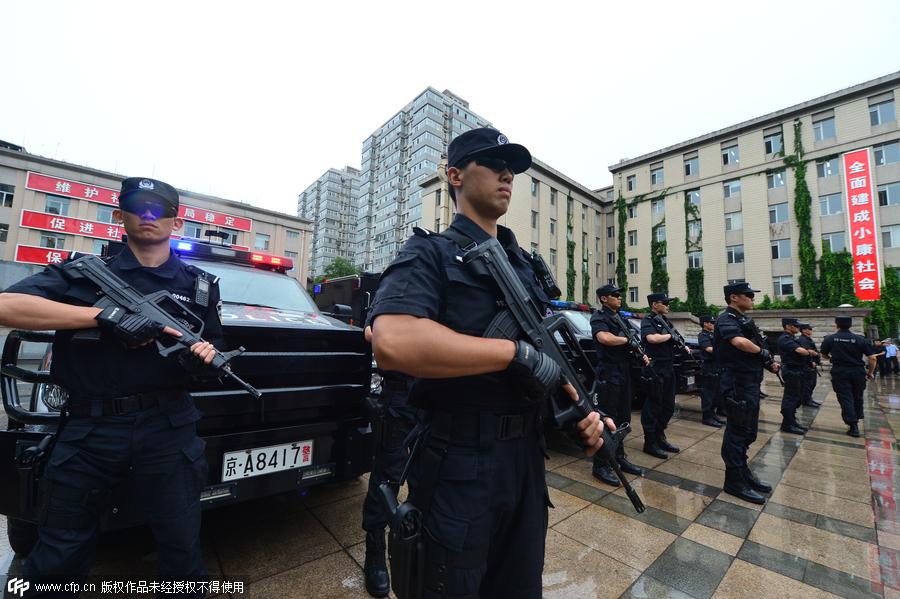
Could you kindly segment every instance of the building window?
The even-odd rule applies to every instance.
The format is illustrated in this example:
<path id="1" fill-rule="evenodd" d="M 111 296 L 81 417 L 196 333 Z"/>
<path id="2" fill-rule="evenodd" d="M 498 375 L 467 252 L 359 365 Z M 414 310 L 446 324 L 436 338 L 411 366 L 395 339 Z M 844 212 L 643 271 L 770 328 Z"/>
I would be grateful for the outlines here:
<path id="1" fill-rule="evenodd" d="M 667 255 L 664 254 L 660 256 L 660 265 L 663 270 L 667 270 Z"/>
<path id="2" fill-rule="evenodd" d="M 900 247 L 900 225 L 895 225 L 893 226 L 888 226 L 882 227 L 882 244 L 884 248 Z"/>
<path id="3" fill-rule="evenodd" d="M 113 212 L 115 208 L 111 206 L 101 205 L 97 204 L 96 221 L 109 224 L 114 224 L 113 216 Z"/>
<path id="4" fill-rule="evenodd" d="M 626 177 L 626 190 L 630 192 L 635 190 L 635 186 L 636 176 L 634 175 L 630 175 Z"/>
<path id="5" fill-rule="evenodd" d="M 730 180 L 723 183 L 723 193 L 725 198 L 739 196 L 741 192 L 741 184 L 739 178 L 734 180 Z"/>
<path id="6" fill-rule="evenodd" d="M 878 194 L 879 206 L 888 206 L 900 204 L 900 182 L 877 186 Z"/>
<path id="7" fill-rule="evenodd" d="M 581 219 L 583 223 L 586 222 L 588 212 L 587 207 L 588 206 L 582 205 L 581 208 Z"/>
<path id="8" fill-rule="evenodd" d="M 628 270 L 629 274 L 638 274 L 638 258 L 633 258 L 628 260 Z"/>
<path id="9" fill-rule="evenodd" d="M 791 248 L 789 239 L 783 239 L 779 240 L 771 241 L 771 254 L 773 260 L 779 259 L 790 258 L 791 256 Z"/>
<path id="10" fill-rule="evenodd" d="M 783 170 L 767 174 L 767 185 L 768 189 L 773 189 L 785 186 L 785 172 Z"/>
<path id="11" fill-rule="evenodd" d="M 699 207 L 700 205 L 701 198 L 699 189 L 690 190 L 686 191 L 686 196 L 691 206 Z"/>
<path id="12" fill-rule="evenodd" d="M 894 105 L 894 99 L 889 100 L 870 105 L 869 107 L 870 125 L 874 126 L 892 122 L 896 120 L 896 117 Z"/>
<path id="13" fill-rule="evenodd" d="M 630 205 L 632 206 L 628 206 L 627 211 L 628 218 L 635 218 L 636 216 L 636 206 Z"/>
<path id="14" fill-rule="evenodd" d="M 49 233 L 42 233 L 40 239 L 40 247 L 56 249 L 62 249 L 65 247 L 66 235 L 61 235 Z"/>
<path id="15" fill-rule="evenodd" d="M 201 239 L 201 225 L 198 223 L 196 223 L 185 221 L 183 228 L 183 236 L 192 238 Z"/>
<path id="16" fill-rule="evenodd" d="M 639 300 L 639 292 L 638 287 L 629 287 L 629 301 L 635 305 Z"/>
<path id="17" fill-rule="evenodd" d="M 729 246 L 726 248 L 727 254 L 727 264 L 738 264 L 744 262 L 744 245 L 736 245 L 734 246 Z"/>
<path id="18" fill-rule="evenodd" d="M 615 236 L 615 230 L 614 226 L 608 226 L 606 230 L 607 230 L 607 238 L 614 238 Z"/>
<path id="19" fill-rule="evenodd" d="M 725 231 L 742 230 L 742 212 L 733 212 L 725 214 Z"/>
<path id="20" fill-rule="evenodd" d="M 874 154 L 876 165 L 880 166 L 900 162 L 900 141 L 894 141 L 874 146 Z"/>
<path id="21" fill-rule="evenodd" d="M 550 203 L 551 207 L 556 205 L 557 194 L 557 190 L 556 190 L 552 188 L 550 190 Z"/>
<path id="22" fill-rule="evenodd" d="M 832 116 L 813 122 L 813 128 L 815 141 L 823 141 L 828 139 L 832 139 L 836 137 L 835 118 Z"/>
<path id="23" fill-rule="evenodd" d="M 843 213 L 843 202 L 841 193 L 837 193 L 835 194 L 829 194 L 820 196 L 819 200 L 820 204 L 820 215 L 824 216 Z"/>
<path id="24" fill-rule="evenodd" d="M 725 142 L 722 144 L 721 151 L 723 166 L 731 166 L 739 164 L 739 150 L 736 139 L 729 142 Z"/>
<path id="25" fill-rule="evenodd" d="M 662 242 L 666 240 L 666 228 L 663 224 L 659 226 L 654 228 L 654 238 L 656 242 Z"/>
<path id="26" fill-rule="evenodd" d="M 779 276 L 773 278 L 773 285 L 774 295 L 782 297 L 785 296 L 793 295 L 793 281 L 792 276 Z"/>
<path id="27" fill-rule="evenodd" d="M 607 264 L 610 265 L 615 264 L 615 253 L 611 252 L 610 252 L 608 253 L 607 254 Z"/>
<path id="28" fill-rule="evenodd" d="M 651 201 L 651 207 L 652 213 L 657 214 L 663 214 L 665 211 L 665 203 L 664 199 L 659 199 Z"/>
<path id="29" fill-rule="evenodd" d="M 70 200 L 67 198 L 51 195 L 47 195 L 45 205 L 45 212 L 47 213 L 64 216 L 68 215 Z"/>
<path id="30" fill-rule="evenodd" d="M 539 245 L 536 243 L 532 242 L 531 245 L 531 250 L 532 254 L 539 254 Z"/>
<path id="31" fill-rule="evenodd" d="M 236 245 L 238 241 L 238 232 L 239 231 L 222 227 L 218 231 L 228 234 L 227 238 L 223 239 L 223 243 L 232 245 Z"/>
<path id="32" fill-rule="evenodd" d="M 270 235 L 258 233 L 256 233 L 255 238 L 255 243 L 254 245 L 255 249 L 264 251 L 269 249 L 270 241 Z"/>
<path id="33" fill-rule="evenodd" d="M 651 166 L 650 174 L 650 178 L 651 186 L 661 186 L 664 182 L 664 172 L 662 164 Z"/>
<path id="34" fill-rule="evenodd" d="M 838 158 L 833 158 L 828 160 L 820 160 L 816 162 L 817 178 L 825 178 L 837 175 L 838 171 Z"/>
<path id="35" fill-rule="evenodd" d="M 691 251 L 687 253 L 688 268 L 703 268 L 702 251 Z"/>
<path id="36" fill-rule="evenodd" d="M 637 231 L 635 230 L 630 230 L 632 231 L 628 231 L 627 235 L 628 239 L 628 245 L 631 246 L 636 246 L 637 244 Z"/>
<path id="37" fill-rule="evenodd" d="M 300 238 L 300 232 L 296 230 L 286 229 L 286 238 L 289 240 L 295 240 Z M 437 190 L 437 199 L 438 205 L 440 202 L 440 190 Z"/>
<path id="38" fill-rule="evenodd" d="M 7 240 L 9 228 L 9 225 L 4 223 L 0 223 L 0 243 L 8 241 Z"/>
<path id="39" fill-rule="evenodd" d="M 537 229 L 539 220 L 539 213 L 536 211 L 531 211 L 531 225 L 532 229 Z"/>
<path id="40" fill-rule="evenodd" d="M 702 231 L 702 225 L 700 220 L 693 220 L 687 222 L 687 233 L 689 239 L 696 240 L 700 238 Z"/>
<path id="41" fill-rule="evenodd" d="M 97 255 L 102 255 L 103 251 L 107 244 L 107 240 L 97 239 L 93 239 L 92 242 L 92 248 L 91 253 Z"/>
<path id="42" fill-rule="evenodd" d="M 537 179 L 532 178 L 531 183 L 531 195 L 535 197 L 537 197 L 539 192 L 539 183 Z"/>
<path id="43" fill-rule="evenodd" d="M 550 221 L 550 227 L 549 232 L 550 230 L 550 235 L 552 236 L 556 234 L 556 226 L 557 222 L 556 219 L 551 218 Z"/>
<path id="44" fill-rule="evenodd" d="M 292 271 L 296 267 L 298 263 L 298 259 L 299 255 L 298 252 L 290 251 L 286 250 L 284 253 L 284 256 L 291 259 L 293 266 L 288 272 Z"/>
<path id="45" fill-rule="evenodd" d="M 692 157 L 684 159 L 684 173 L 686 177 L 695 176 L 699 175 L 699 160 L 696 155 Z"/>
<path id="46" fill-rule="evenodd" d="M 777 133 L 770 134 L 764 137 L 765 154 L 775 154 L 781 152 L 783 148 L 783 142 L 782 131 Z"/>
<path id="47" fill-rule="evenodd" d="M 13 203 L 14 193 L 14 186 L 5 184 L 0 184 L 0 207 L 11 207 Z"/>
<path id="48" fill-rule="evenodd" d="M 557 266 L 557 253 L 555 249 L 551 248 L 549 251 L 550 264 L 553 266 Z"/>
<path id="49" fill-rule="evenodd" d="M 600 250 L 600 239 L 599 237 L 595 237 L 595 248 L 594 252 L 599 256 Z"/>
<path id="50" fill-rule="evenodd" d="M 822 248 L 823 252 L 827 250 L 833 253 L 837 253 L 846 249 L 845 237 L 843 232 L 836 232 L 822 235 Z"/>
<path id="51" fill-rule="evenodd" d="M 780 203 L 780 204 L 769 205 L 769 220 L 770 224 L 774 224 L 788 221 L 788 203 Z"/>

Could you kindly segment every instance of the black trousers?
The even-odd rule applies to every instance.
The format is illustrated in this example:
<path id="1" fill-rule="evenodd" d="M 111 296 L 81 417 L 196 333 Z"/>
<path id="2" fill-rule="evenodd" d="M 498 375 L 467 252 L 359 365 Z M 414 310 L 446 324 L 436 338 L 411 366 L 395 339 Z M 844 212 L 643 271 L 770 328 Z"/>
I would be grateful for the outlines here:
<path id="1" fill-rule="evenodd" d="M 805 373 L 801 367 L 784 365 L 781 370 L 784 381 L 784 385 L 782 401 L 781 403 L 782 425 L 785 426 L 796 424 L 796 411 L 801 402 L 804 393 L 805 381 Z"/>
<path id="2" fill-rule="evenodd" d="M 721 370 L 710 360 L 703 362 L 701 373 L 701 386 L 700 390 L 701 400 L 702 417 L 704 420 L 714 418 L 716 410 L 721 408 L 722 395 L 721 394 L 720 384 Z"/>
<path id="3" fill-rule="evenodd" d="M 804 373 L 804 385 L 802 399 L 803 403 L 809 403 L 813 401 L 812 396 L 817 383 L 818 376 L 817 371 L 813 366 L 803 371 Z"/>
<path id="4" fill-rule="evenodd" d="M 664 435 L 665 430 L 674 412 L 676 389 L 674 369 L 672 361 L 654 361 L 651 367 L 653 371 L 661 380 L 661 384 L 655 386 L 654 390 L 648 390 L 641 412 L 641 422 L 646 440 L 656 439 Z"/>
<path id="5" fill-rule="evenodd" d="M 630 373 L 630 363 L 626 361 L 613 363 L 602 362 L 599 367 L 598 375 L 602 383 L 598 395 L 598 403 L 601 410 L 613 419 L 617 426 L 631 422 L 632 400 L 633 391 Z M 605 463 L 596 455 L 594 461 L 595 468 Z M 624 457 L 624 444 L 621 444 L 617 451 L 617 455 Z"/>
<path id="6" fill-rule="evenodd" d="M 725 367 L 721 379 L 723 398 L 728 414 L 721 450 L 721 455 L 727 469 L 745 467 L 748 461 L 747 452 L 757 437 L 760 401 L 760 387 L 763 377 L 762 368 L 757 371 L 738 371 Z"/>
<path id="7" fill-rule="evenodd" d="M 863 367 L 844 367 L 836 366 L 831 369 L 832 385 L 841 408 L 842 420 L 847 424 L 853 424 L 863 419 L 864 414 L 863 407 L 864 392 L 866 387 L 866 374 Z"/>

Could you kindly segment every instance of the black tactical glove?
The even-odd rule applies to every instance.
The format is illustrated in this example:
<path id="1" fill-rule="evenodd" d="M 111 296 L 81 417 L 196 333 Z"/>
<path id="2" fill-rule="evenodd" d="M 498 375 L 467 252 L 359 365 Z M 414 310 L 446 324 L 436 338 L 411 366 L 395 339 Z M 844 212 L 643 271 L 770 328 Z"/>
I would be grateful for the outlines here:
<path id="1" fill-rule="evenodd" d="M 529 399 L 536 402 L 544 400 L 551 392 L 555 391 L 561 382 L 561 369 L 553 360 L 530 344 L 524 341 L 516 341 L 516 354 L 507 369 L 513 377 L 513 381 L 519 386 L 523 394 Z"/>
<path id="2" fill-rule="evenodd" d="M 142 315 L 131 313 L 118 306 L 111 306 L 106 308 L 95 317 L 101 330 L 111 333 L 126 346 L 131 348 L 139 346 L 160 336 L 163 330 L 164 326 Z"/>
<path id="3" fill-rule="evenodd" d="M 772 356 L 769 350 L 765 348 L 761 348 L 761 350 L 758 355 L 761 359 L 765 365 L 772 364 L 773 360 Z"/>
<path id="4" fill-rule="evenodd" d="M 632 337 L 628 337 L 628 341 L 627 345 L 631 350 L 636 352 L 641 349 L 640 342 L 636 338 Z"/>

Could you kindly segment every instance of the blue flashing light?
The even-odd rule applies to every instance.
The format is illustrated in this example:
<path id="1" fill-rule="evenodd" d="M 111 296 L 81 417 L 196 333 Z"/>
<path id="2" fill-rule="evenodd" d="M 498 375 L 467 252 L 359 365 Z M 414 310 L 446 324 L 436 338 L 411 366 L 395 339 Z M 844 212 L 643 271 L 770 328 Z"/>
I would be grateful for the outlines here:
<path id="1" fill-rule="evenodd" d="M 569 302 L 558 300 L 550 300 L 550 304 L 553 306 L 557 308 L 564 309 L 569 307 Z"/>
<path id="2" fill-rule="evenodd" d="M 630 317 L 634 316 L 634 313 L 627 311 L 620 311 L 619 314 L 624 317 Z"/>
<path id="3" fill-rule="evenodd" d="M 314 294 L 318 294 L 321 293 L 321 284 L 315 284 L 313 290 Z"/>
<path id="4" fill-rule="evenodd" d="M 189 243 L 190 242 L 178 241 L 176 247 L 177 249 L 183 251 L 191 251 L 193 248 L 193 244 Z"/>

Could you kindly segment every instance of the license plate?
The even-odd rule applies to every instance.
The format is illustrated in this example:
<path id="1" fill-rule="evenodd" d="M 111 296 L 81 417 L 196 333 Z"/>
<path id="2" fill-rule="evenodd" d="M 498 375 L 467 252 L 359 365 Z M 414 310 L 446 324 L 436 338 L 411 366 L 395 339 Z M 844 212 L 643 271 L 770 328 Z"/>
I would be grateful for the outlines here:
<path id="1" fill-rule="evenodd" d="M 693 376 L 687 376 L 686 378 L 686 382 L 688 386 L 694 385 L 695 379 L 695 377 Z"/>
<path id="2" fill-rule="evenodd" d="M 312 465 L 313 445 L 312 439 L 293 443 L 228 452 L 223 455 L 222 482 L 264 475 L 276 472 L 304 467 Z"/>

